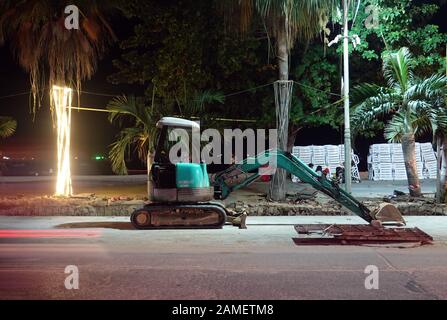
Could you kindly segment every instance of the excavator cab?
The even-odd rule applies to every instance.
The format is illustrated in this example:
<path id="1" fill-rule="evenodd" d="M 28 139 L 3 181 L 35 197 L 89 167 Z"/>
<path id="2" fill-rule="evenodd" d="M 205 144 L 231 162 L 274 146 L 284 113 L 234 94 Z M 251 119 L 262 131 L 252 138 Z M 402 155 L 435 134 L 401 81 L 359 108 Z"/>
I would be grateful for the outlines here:
<path id="1" fill-rule="evenodd" d="M 157 123 L 158 135 L 158 141 L 153 162 L 150 169 L 148 186 L 149 200 L 155 202 L 201 202 L 213 200 L 214 190 L 210 185 L 206 164 L 201 163 L 198 161 L 194 163 L 194 159 L 200 159 L 197 155 L 198 150 L 194 146 L 191 140 L 192 134 L 194 130 L 200 133 L 200 127 L 198 123 L 183 119 L 167 117 L 162 119 Z M 196 152 L 196 156 L 192 155 Z"/>
<path id="2" fill-rule="evenodd" d="M 192 143 L 192 132 L 200 132 L 200 127 L 198 123 L 183 119 L 168 117 L 161 119 L 157 124 L 157 144 L 152 163 L 148 167 L 148 198 L 150 203 L 143 208 L 134 212 L 131 217 L 132 224 L 138 229 L 162 229 L 170 228 L 174 229 L 187 228 L 221 228 L 226 222 L 227 212 L 223 204 L 211 202 L 214 198 L 214 189 L 210 184 L 206 164 L 192 161 L 198 158 L 193 153 L 198 151 Z"/>

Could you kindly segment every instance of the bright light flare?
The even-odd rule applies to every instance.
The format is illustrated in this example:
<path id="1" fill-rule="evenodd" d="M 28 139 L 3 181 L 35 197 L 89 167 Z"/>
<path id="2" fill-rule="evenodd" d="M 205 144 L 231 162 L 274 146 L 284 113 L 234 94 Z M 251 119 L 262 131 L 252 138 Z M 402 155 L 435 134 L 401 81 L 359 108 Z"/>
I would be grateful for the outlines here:
<path id="1" fill-rule="evenodd" d="M 89 230 L 39 230 L 0 230 L 0 239 L 13 239 L 36 238 L 81 238 L 88 237 L 95 238 L 101 236 L 101 231 L 97 229 Z"/>
<path id="2" fill-rule="evenodd" d="M 53 86 L 52 91 L 52 97 L 56 116 L 57 130 L 57 178 L 55 195 L 68 197 L 73 194 L 72 185 L 70 163 L 70 150 L 71 128 L 72 89 L 65 87 Z"/>

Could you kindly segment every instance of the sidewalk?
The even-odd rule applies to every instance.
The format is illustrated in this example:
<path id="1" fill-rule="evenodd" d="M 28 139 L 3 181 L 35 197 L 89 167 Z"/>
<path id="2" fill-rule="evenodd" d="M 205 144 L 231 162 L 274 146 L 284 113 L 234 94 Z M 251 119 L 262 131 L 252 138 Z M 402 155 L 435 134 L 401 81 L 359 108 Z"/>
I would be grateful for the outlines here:
<path id="1" fill-rule="evenodd" d="M 106 196 L 115 195 L 139 196 L 140 197 L 146 195 L 146 187 L 147 175 L 135 175 L 131 176 L 73 176 L 73 187 L 76 194 L 93 193 Z M 0 177 L 0 194 L 3 196 L 13 196 L 20 194 L 37 196 L 52 195 L 55 182 L 55 177 Z M 365 180 L 360 183 L 352 183 L 353 195 L 356 197 L 382 197 L 391 194 L 396 190 L 407 192 L 407 181 L 373 181 Z M 236 192 L 236 194 L 266 194 L 270 184 L 261 182 L 255 182 L 250 186 Z M 287 185 L 288 193 L 296 193 L 298 192 L 311 193 L 313 189 L 299 183 L 293 183 L 289 180 Z M 430 195 L 435 193 L 435 180 L 421 180 L 421 184 L 423 193 Z"/>

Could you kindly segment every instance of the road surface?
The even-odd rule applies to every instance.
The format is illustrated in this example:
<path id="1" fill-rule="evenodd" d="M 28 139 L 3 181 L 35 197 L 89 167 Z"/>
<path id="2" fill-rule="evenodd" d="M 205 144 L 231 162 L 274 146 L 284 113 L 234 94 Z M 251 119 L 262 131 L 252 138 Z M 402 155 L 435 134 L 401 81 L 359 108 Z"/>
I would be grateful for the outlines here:
<path id="1" fill-rule="evenodd" d="M 363 223 L 358 217 L 248 217 L 248 231 L 229 226 L 221 230 L 175 230 L 137 231 L 132 229 L 125 217 L 0 217 L 0 299 L 447 299 L 447 217 L 407 217 L 411 226 L 416 225 L 433 236 L 436 240 L 434 245 L 406 249 L 392 248 L 342 246 L 297 246 L 291 241 L 296 235 L 292 224 L 301 223 Z M 365 267 L 373 265 L 379 270 L 378 289 L 365 289 Z M 65 272 L 66 266 L 76 266 L 79 272 L 79 289 L 68 290 L 65 286 L 66 278 L 74 274 Z"/>

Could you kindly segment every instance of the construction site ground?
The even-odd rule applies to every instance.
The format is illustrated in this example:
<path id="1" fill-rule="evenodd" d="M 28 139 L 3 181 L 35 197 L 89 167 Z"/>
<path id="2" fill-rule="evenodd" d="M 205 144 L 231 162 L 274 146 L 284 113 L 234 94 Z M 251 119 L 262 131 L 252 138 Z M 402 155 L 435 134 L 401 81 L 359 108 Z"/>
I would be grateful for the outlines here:
<path id="1" fill-rule="evenodd" d="M 68 199 L 52 197 L 55 182 L 53 177 L 0 177 L 0 215 L 13 216 L 128 216 L 136 209 L 144 205 L 146 198 L 146 175 L 136 176 L 84 176 L 74 177 L 73 181 L 74 197 Z M 229 209 L 238 212 L 244 211 L 250 216 L 286 216 L 351 215 L 348 211 L 343 208 L 336 202 L 305 184 L 288 181 L 287 188 L 287 201 L 281 203 L 268 201 L 266 197 L 270 183 L 256 182 L 246 188 L 233 192 L 224 202 Z M 389 200 L 395 204 L 404 215 L 414 215 L 447 216 L 447 205 L 434 203 L 435 180 L 422 180 L 422 186 L 424 197 L 419 199 L 408 199 L 406 196 Z M 407 192 L 406 181 L 371 181 L 365 180 L 360 183 L 353 183 L 353 195 L 373 209 L 396 190 L 403 192 Z"/>

